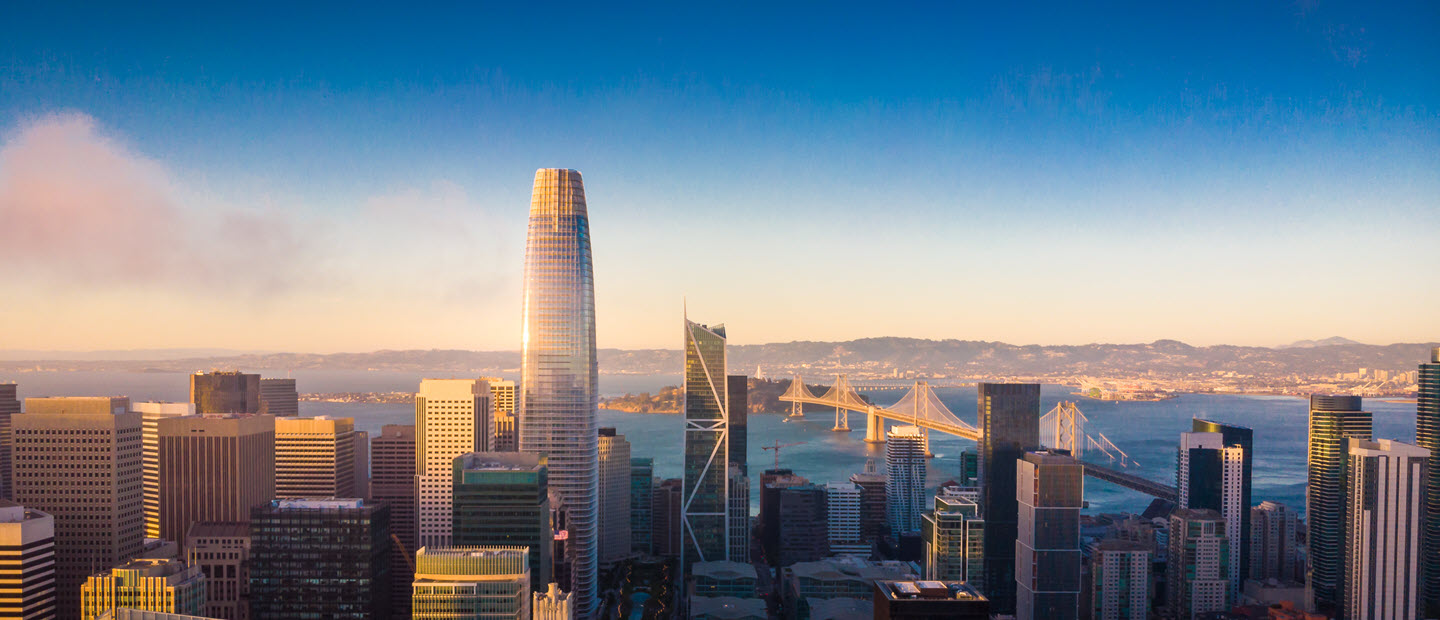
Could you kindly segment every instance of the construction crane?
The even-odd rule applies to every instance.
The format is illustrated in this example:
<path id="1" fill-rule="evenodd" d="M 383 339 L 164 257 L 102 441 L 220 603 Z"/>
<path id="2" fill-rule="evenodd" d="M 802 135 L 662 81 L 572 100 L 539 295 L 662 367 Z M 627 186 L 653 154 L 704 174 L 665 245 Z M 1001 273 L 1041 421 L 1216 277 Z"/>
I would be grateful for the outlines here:
<path id="1" fill-rule="evenodd" d="M 780 449 L 782 448 L 795 446 L 803 444 L 808 442 L 797 442 L 784 444 L 780 444 L 777 440 L 773 446 L 762 446 L 763 450 L 774 450 L 774 469 L 779 469 L 778 461 L 779 462 Z"/>
<path id="2" fill-rule="evenodd" d="M 412 575 L 415 571 L 414 557 L 406 547 L 397 534 L 392 533 L 391 536 L 393 542 L 394 542 L 401 552 Z"/>

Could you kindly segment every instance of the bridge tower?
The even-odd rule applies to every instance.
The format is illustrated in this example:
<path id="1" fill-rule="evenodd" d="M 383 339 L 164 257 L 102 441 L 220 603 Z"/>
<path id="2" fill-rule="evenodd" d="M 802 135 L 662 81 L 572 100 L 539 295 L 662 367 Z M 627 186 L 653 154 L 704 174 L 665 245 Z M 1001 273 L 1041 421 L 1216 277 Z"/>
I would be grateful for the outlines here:
<path id="1" fill-rule="evenodd" d="M 848 414 L 849 410 L 836 404 L 835 413 L 835 424 L 831 431 L 838 432 L 850 432 L 851 430 L 848 425 Z M 849 383 L 847 374 L 837 374 L 835 383 L 830 393 L 837 393 L 843 401 L 845 395 L 854 391 Z"/>
<path id="2" fill-rule="evenodd" d="M 876 412 L 876 408 L 872 405 L 867 408 L 867 425 L 866 436 L 864 440 L 867 443 L 876 444 L 885 443 L 885 438 L 884 421 Z"/>
<path id="3" fill-rule="evenodd" d="M 1043 445 L 1051 449 L 1066 450 L 1077 459 L 1082 457 L 1088 442 L 1084 440 L 1085 435 L 1084 424 L 1088 420 L 1073 402 L 1063 401 L 1041 418 L 1040 438 Z"/>

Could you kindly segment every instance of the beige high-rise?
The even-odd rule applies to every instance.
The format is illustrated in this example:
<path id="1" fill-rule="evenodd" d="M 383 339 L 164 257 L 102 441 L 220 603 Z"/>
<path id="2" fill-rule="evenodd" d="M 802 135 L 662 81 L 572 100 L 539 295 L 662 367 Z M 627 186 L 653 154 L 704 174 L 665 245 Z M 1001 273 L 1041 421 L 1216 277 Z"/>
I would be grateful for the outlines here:
<path id="1" fill-rule="evenodd" d="M 322 416 L 311 418 L 276 418 L 274 422 L 275 434 L 275 498 L 344 497 L 357 497 L 355 486 L 355 434 L 353 418 L 333 418 Z"/>
<path id="2" fill-rule="evenodd" d="M 453 470 L 455 458 L 463 454 L 489 451 L 493 432 L 491 392 L 487 381 L 480 379 L 422 379 L 416 398 L 416 434 L 417 524 L 418 546 L 447 547 L 451 541 L 452 520 Z"/>
<path id="3" fill-rule="evenodd" d="M 251 541 L 248 523 L 200 522 L 192 526 L 184 542 L 187 562 L 207 575 L 205 616 L 225 620 L 249 620 L 249 591 L 248 572 Z"/>
<path id="4" fill-rule="evenodd" d="M 160 456 L 160 532 L 162 538 L 183 543 L 193 523 L 214 521 L 248 522 L 252 507 L 270 502 L 275 496 L 275 417 L 264 415 L 235 415 L 211 414 L 162 419 L 158 425 Z"/>
<path id="5" fill-rule="evenodd" d="M 159 445 L 158 426 L 160 419 L 194 415 L 195 406 L 191 403 L 157 402 L 134 403 L 133 409 L 142 415 L 143 486 L 145 519 L 145 537 L 160 539 L 160 502 Z"/>
<path id="6" fill-rule="evenodd" d="M 59 397 L 26 399 L 26 412 L 13 417 L 15 501 L 23 506 L 53 515 L 55 524 L 57 618 L 68 620 L 79 618 L 80 588 L 93 567 L 111 567 L 138 555 L 143 548 L 144 528 L 142 474 L 142 423 L 140 414 L 131 412 L 128 397 Z"/>
<path id="7" fill-rule="evenodd" d="M 518 452 L 518 433 L 519 427 L 516 406 L 517 388 L 515 382 L 494 377 L 481 377 L 490 384 L 494 425 L 491 451 L 502 452 Z"/>
<path id="8" fill-rule="evenodd" d="M 197 615 L 203 613 L 206 597 L 205 577 L 198 566 L 188 566 L 182 561 L 174 559 L 137 559 L 123 565 L 99 572 L 89 577 L 83 587 L 81 604 L 83 620 L 94 620 L 121 607 L 150 611 Z"/>
<path id="9" fill-rule="evenodd" d="M 12 501 L 0 500 L 0 565 L 5 576 L 0 581 L 0 618 L 27 619 L 52 618 L 55 611 L 55 576 L 54 517 L 43 512 L 28 509 Z"/>
<path id="10" fill-rule="evenodd" d="M 599 562 L 604 566 L 609 566 L 630 557 L 631 538 L 630 523 L 630 465 L 631 447 L 624 435 L 617 434 L 615 428 L 600 428 L 598 440 L 599 464 L 599 520 L 602 533 Z"/>

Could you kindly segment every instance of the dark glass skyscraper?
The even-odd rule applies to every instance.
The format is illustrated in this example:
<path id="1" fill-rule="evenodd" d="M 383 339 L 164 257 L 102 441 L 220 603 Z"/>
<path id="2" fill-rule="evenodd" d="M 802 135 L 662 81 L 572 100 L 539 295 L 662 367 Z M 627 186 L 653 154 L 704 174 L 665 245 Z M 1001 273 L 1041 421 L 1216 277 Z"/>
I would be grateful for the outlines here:
<path id="1" fill-rule="evenodd" d="M 1014 614 L 1016 598 L 1014 566 L 1016 542 L 1018 534 L 1017 463 L 1027 451 L 1039 449 L 1040 384 L 1003 384 L 979 383 L 978 388 L 978 424 L 983 433 L 980 443 L 980 465 L 981 495 L 985 520 L 985 583 L 994 614 Z"/>
<path id="2" fill-rule="evenodd" d="M 1080 514 L 1083 503 L 1083 466 L 1071 456 L 1046 452 L 1029 452 L 1017 464 L 1017 501 L 1019 516 L 1016 567 L 1017 618 L 1041 618 L 1049 620 L 1075 620 L 1079 618 L 1081 582 Z"/>
<path id="3" fill-rule="evenodd" d="M 730 461 L 728 447 L 728 382 L 726 372 L 726 333 L 723 324 L 711 327 L 692 322 L 685 320 L 684 437 L 682 564 L 687 567 L 694 563 L 726 559 L 729 548 L 728 505 L 728 465 Z"/>
<path id="4" fill-rule="evenodd" d="M 748 375 L 731 375 L 727 377 L 728 409 L 728 449 L 730 462 L 739 466 L 742 475 L 748 476 L 748 446 L 747 437 L 748 415 Z"/>
<path id="5" fill-rule="evenodd" d="M 370 504 L 361 499 L 282 499 L 254 508 L 251 514 L 250 598 L 252 618 L 314 618 L 366 620 L 390 617 L 389 556 L 391 549 L 388 506 Z"/>
<path id="6" fill-rule="evenodd" d="M 543 458 L 533 454 L 506 452 L 467 453 L 454 459 L 453 545 L 457 547 L 518 546 L 528 547 L 532 591 L 542 590 L 552 579 L 552 556 L 554 537 L 551 527 L 547 468 Z"/>
<path id="7" fill-rule="evenodd" d="M 1430 451 L 1430 457 L 1425 463 L 1427 481 L 1422 510 L 1425 530 L 1422 534 L 1421 579 L 1426 617 L 1440 617 L 1440 347 L 1432 349 L 1430 362 L 1419 365 L 1418 378 L 1416 444 Z"/>
<path id="8" fill-rule="evenodd" d="M 1344 573 L 1345 514 L 1347 438 L 1370 439 L 1372 432 L 1372 417 L 1370 412 L 1361 411 L 1362 399 L 1356 396 L 1338 396 L 1312 395 L 1310 399 L 1307 504 L 1309 555 L 1309 579 L 1316 606 L 1322 611 L 1333 612 L 1340 604 L 1340 588 Z"/>
<path id="9" fill-rule="evenodd" d="M 196 373 L 191 375 L 190 390 L 191 403 L 195 404 L 195 414 L 221 413 L 259 413 L 261 408 L 260 393 L 260 376 L 256 374 L 247 374 L 236 371 Z"/>

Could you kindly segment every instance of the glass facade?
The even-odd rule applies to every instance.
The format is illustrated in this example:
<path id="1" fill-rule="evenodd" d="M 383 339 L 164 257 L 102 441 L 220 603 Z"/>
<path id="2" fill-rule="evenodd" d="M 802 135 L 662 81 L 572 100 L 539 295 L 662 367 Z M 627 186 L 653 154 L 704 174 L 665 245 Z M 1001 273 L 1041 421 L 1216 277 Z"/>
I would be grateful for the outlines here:
<path id="1" fill-rule="evenodd" d="M 631 549 L 633 553 L 647 555 L 654 553 L 652 541 L 654 471 L 653 458 L 632 457 L 631 462 L 630 491 L 631 511 Z"/>
<path id="2" fill-rule="evenodd" d="M 1426 617 L 1440 617 L 1440 346 L 1431 350 L 1431 362 L 1419 365 L 1418 377 L 1416 445 L 1430 451 L 1431 458 L 1426 461 L 1426 477 L 1425 504 L 1422 508 L 1424 528 L 1422 535 L 1421 576 L 1423 603 Z"/>
<path id="3" fill-rule="evenodd" d="M 578 171 L 562 169 L 540 169 L 535 174 L 527 239 L 523 302 L 520 449 L 524 452 L 543 454 L 548 457 L 550 485 L 559 493 L 569 513 L 570 542 L 575 549 L 573 570 L 576 605 L 581 615 L 591 616 L 596 603 L 598 488 L 597 392 L 598 376 L 595 339 L 595 313 L 590 231 L 582 177 Z"/>
<path id="4" fill-rule="evenodd" d="M 471 453 L 454 459 L 453 541 L 455 547 L 498 546 L 521 546 L 529 549 L 529 573 L 532 590 L 542 590 L 552 580 L 553 534 L 550 525 L 549 485 L 547 467 L 539 456 L 521 453 Z"/>
<path id="5" fill-rule="evenodd" d="M 726 336 L 723 325 L 710 328 L 685 319 L 685 384 L 684 471 L 682 491 L 682 564 L 687 567 L 693 563 L 726 559 L 728 550 L 728 474 L 729 468 L 727 411 L 728 397 L 725 348 Z"/>
<path id="6" fill-rule="evenodd" d="M 1309 580 L 1316 606 L 1322 611 L 1331 611 L 1339 606 L 1340 582 L 1344 574 L 1345 506 L 1345 470 L 1348 438 L 1370 439 L 1372 432 L 1372 414 L 1361 410 L 1362 398 L 1354 396 L 1331 396 L 1313 395 L 1310 400 L 1308 464 L 1307 509 L 1310 568 Z"/>
<path id="7" fill-rule="evenodd" d="M 277 500 L 252 510 L 250 522 L 252 542 L 250 572 L 251 614 L 253 618 L 316 618 L 365 620 L 389 617 L 391 539 L 388 506 L 367 504 L 362 500 Z"/>
<path id="8" fill-rule="evenodd" d="M 1040 384 L 1000 384 L 982 383 L 977 386 L 978 396 L 978 426 L 984 431 L 980 441 L 979 471 L 983 515 L 985 519 L 985 586 L 995 614 L 1013 614 L 1015 610 L 1015 586 L 1014 563 L 1018 524 L 1016 492 L 1016 464 L 1027 450 L 1039 449 Z"/>

